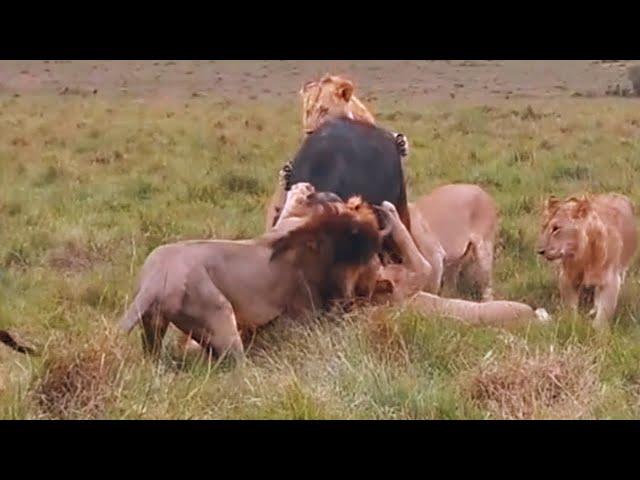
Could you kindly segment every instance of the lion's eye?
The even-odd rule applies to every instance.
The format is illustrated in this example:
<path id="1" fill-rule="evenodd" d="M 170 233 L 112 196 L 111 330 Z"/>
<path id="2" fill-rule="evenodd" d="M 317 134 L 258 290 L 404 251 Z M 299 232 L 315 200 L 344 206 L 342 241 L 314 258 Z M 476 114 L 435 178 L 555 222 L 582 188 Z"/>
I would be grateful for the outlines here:
<path id="1" fill-rule="evenodd" d="M 555 225 L 552 228 L 552 233 L 556 233 L 560 228 L 559 226 Z"/>

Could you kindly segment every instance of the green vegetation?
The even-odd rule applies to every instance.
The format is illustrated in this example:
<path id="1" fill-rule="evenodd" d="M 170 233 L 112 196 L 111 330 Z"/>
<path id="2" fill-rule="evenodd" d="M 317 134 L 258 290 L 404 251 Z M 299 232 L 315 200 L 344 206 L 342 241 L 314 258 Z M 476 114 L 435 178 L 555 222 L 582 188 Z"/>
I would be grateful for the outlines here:
<path id="1" fill-rule="evenodd" d="M 207 363 L 194 356 L 179 358 L 171 335 L 159 364 L 145 360 L 138 335 L 122 336 L 115 327 L 131 296 L 137 271 L 147 254 L 160 244 L 184 238 L 245 238 L 261 234 L 266 206 L 282 164 L 292 157 L 300 141 L 299 111 L 296 102 L 231 104 L 207 96 L 176 105 L 72 96 L 0 98 L 0 328 L 8 328 L 43 351 L 42 357 L 27 358 L 0 346 L 0 418 L 631 418 L 640 416 L 640 275 L 637 261 L 627 276 L 611 336 L 598 338 L 584 317 L 576 318 L 560 309 L 556 284 L 549 267 L 537 258 L 534 250 L 540 207 L 545 195 L 614 190 L 628 195 L 640 206 L 640 112 L 636 101 L 621 99 L 572 99 L 469 107 L 433 106 L 422 110 L 378 104 L 380 123 L 408 135 L 412 148 L 406 171 L 411 199 L 445 182 L 479 183 L 495 196 L 502 214 L 495 278 L 496 296 L 545 307 L 554 315 L 555 325 L 507 332 L 458 326 L 444 319 L 426 318 L 400 308 L 370 309 L 339 317 L 330 315 L 296 325 L 281 320 L 259 332 L 250 348 L 248 364 L 239 370 Z"/>

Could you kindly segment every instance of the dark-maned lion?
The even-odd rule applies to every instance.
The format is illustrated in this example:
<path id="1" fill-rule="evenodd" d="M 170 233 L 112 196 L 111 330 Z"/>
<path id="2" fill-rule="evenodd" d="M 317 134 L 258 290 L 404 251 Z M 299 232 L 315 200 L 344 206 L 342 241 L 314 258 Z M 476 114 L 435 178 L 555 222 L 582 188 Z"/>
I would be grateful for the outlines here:
<path id="1" fill-rule="evenodd" d="M 282 315 L 297 317 L 311 310 L 324 308 L 333 300 L 340 299 L 345 287 L 345 275 L 349 268 L 367 264 L 380 249 L 382 234 L 369 215 L 347 209 L 323 209 L 292 228 L 274 229 L 258 239 L 238 241 L 208 240 L 180 242 L 159 247 L 150 254 L 143 265 L 135 298 L 121 322 L 122 328 L 128 332 L 141 320 L 144 328 L 143 340 L 148 352 L 157 353 L 170 322 L 206 349 L 220 355 L 230 352 L 239 360 L 245 354 L 238 329 L 256 329 Z"/>
<path id="2" fill-rule="evenodd" d="M 535 310 L 528 305 L 512 301 L 496 301 L 476 302 L 442 297 L 432 294 L 441 276 L 442 267 L 423 254 L 402 221 L 395 206 L 389 202 L 383 202 L 381 207 L 376 207 L 381 211 L 384 225 L 383 235 L 390 233 L 402 256 L 402 264 L 382 265 L 374 255 L 370 261 L 350 270 L 350 275 L 341 276 L 351 281 L 351 289 L 346 288 L 343 298 L 351 298 L 357 289 L 358 296 L 364 296 L 376 303 L 384 303 L 389 300 L 394 303 L 407 303 L 423 313 L 430 315 L 441 315 L 474 325 L 481 325 L 505 327 L 521 325 L 532 321 L 546 323 L 550 318 L 545 309 Z M 344 203 L 337 196 L 324 192 L 315 192 L 310 184 L 295 184 L 287 199 L 288 207 L 281 220 L 283 228 L 289 221 L 298 221 L 315 212 L 318 207 L 314 200 L 318 197 L 328 200 L 320 208 L 331 208 L 339 210 L 363 208 L 368 216 L 373 213 L 357 198 Z M 434 234 L 425 230 L 425 242 Z M 431 239 L 437 245 L 437 239 Z"/>

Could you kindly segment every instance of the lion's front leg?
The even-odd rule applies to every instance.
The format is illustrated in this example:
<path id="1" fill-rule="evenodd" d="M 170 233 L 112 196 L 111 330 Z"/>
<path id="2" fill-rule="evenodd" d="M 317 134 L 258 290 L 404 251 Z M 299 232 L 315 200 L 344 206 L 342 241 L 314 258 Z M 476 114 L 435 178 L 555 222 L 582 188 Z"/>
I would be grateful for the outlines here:
<path id="1" fill-rule="evenodd" d="M 432 278 L 433 274 L 433 268 L 429 261 L 423 256 L 407 229 L 400 219 L 399 215 L 395 207 L 392 203 L 386 201 L 382 203 L 382 209 L 387 213 L 388 219 L 391 223 L 391 235 L 395 243 L 398 245 L 403 261 L 407 266 L 411 280 L 410 283 L 414 285 L 418 291 L 431 287 L 433 282 Z"/>
<path id="2" fill-rule="evenodd" d="M 594 304 L 596 312 L 593 324 L 594 328 L 598 330 L 604 330 L 608 328 L 610 322 L 614 315 L 616 308 L 619 294 L 621 287 L 621 277 L 617 274 L 612 274 L 608 276 L 608 280 L 605 285 L 595 287 Z"/>
<path id="3" fill-rule="evenodd" d="M 579 304 L 579 288 L 575 286 L 573 282 L 568 278 L 564 271 L 561 271 L 559 277 L 559 286 L 561 299 L 564 306 L 574 311 L 577 311 Z"/>

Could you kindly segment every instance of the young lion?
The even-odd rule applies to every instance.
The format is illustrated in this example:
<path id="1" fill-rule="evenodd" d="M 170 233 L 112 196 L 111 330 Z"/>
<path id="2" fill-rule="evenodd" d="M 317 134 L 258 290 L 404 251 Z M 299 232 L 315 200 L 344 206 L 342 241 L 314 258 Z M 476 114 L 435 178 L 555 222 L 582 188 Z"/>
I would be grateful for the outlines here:
<path id="1" fill-rule="evenodd" d="M 306 83 L 299 92 L 302 99 L 302 120 L 304 135 L 311 135 L 320 125 L 329 119 L 343 116 L 375 125 L 375 118 L 354 94 L 355 87 L 351 81 L 343 77 L 326 74 L 318 81 L 311 81 Z M 279 172 L 279 181 L 269 202 L 265 222 L 265 230 L 273 227 L 273 219 L 277 218 L 280 213 L 287 192 L 291 186 L 290 178 L 291 170 L 291 163 L 286 163 Z M 400 133 L 391 133 L 395 140 L 400 156 L 404 159 L 409 155 L 409 147 L 407 137 Z"/>
<path id="2" fill-rule="evenodd" d="M 577 309 L 581 290 L 586 287 L 594 287 L 594 307 L 589 314 L 595 314 L 594 327 L 600 330 L 605 329 L 614 315 L 620 290 L 637 247 L 637 229 L 633 205 L 627 197 L 617 194 L 603 194 L 594 196 L 571 197 L 563 201 L 553 197 L 548 199 L 544 207 L 542 227 L 538 242 L 537 252 L 549 262 L 560 262 L 559 277 L 559 286 L 562 299 L 567 306 Z"/>
<path id="3" fill-rule="evenodd" d="M 318 81 L 307 82 L 300 91 L 303 105 L 303 130 L 306 135 L 313 133 L 323 122 L 330 118 L 334 118 L 338 116 L 343 116 L 376 125 L 375 118 L 354 94 L 355 87 L 351 81 L 343 77 L 331 75 L 327 73 Z M 408 142 L 406 136 L 400 133 L 391 133 L 395 138 L 402 157 L 407 157 L 409 152 Z"/>

